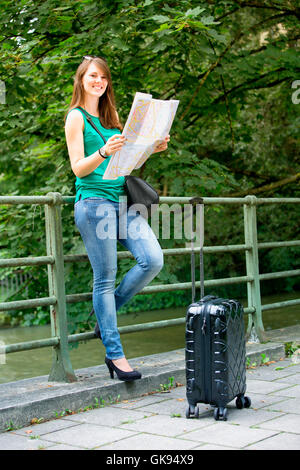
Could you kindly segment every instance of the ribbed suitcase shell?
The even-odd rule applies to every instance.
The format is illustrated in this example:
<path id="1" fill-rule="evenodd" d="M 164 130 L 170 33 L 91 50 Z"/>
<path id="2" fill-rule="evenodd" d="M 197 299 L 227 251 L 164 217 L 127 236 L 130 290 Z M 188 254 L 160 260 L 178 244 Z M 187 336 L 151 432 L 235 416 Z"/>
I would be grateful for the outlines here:
<path id="1" fill-rule="evenodd" d="M 187 411 L 187 417 L 194 413 L 194 409 L 197 403 L 205 403 L 217 407 L 217 411 L 214 416 L 216 420 L 220 418 L 227 419 L 226 405 L 236 397 L 241 401 L 237 402 L 237 408 L 249 407 L 251 403 L 250 399 L 244 396 L 246 389 L 245 340 L 244 331 L 243 307 L 238 301 L 207 296 L 198 302 L 190 305 L 187 312 L 186 321 L 186 371 L 187 399 L 190 406 Z"/>

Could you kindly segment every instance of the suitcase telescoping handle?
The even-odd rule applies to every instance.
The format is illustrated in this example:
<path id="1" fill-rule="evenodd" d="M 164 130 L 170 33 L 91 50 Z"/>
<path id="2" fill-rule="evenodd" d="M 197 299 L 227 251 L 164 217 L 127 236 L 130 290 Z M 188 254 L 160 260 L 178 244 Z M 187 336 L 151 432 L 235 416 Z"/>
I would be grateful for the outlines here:
<path id="1" fill-rule="evenodd" d="M 189 201 L 191 205 L 191 268 L 192 290 L 192 303 L 194 303 L 195 299 L 196 288 L 195 283 L 195 261 L 194 240 L 195 235 L 196 237 L 197 220 L 196 223 L 196 227 L 194 227 L 194 213 L 196 214 L 196 218 L 199 217 L 200 229 L 199 237 L 200 245 L 200 298 L 204 298 L 204 271 L 203 256 L 204 234 L 204 205 L 203 198 L 199 197 L 194 197 Z"/>

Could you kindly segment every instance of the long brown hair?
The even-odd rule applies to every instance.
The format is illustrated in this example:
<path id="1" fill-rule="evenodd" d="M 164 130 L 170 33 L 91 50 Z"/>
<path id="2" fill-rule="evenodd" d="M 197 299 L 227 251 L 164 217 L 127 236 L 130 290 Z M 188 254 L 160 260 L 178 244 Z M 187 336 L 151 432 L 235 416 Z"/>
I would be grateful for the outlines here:
<path id="1" fill-rule="evenodd" d="M 118 128 L 121 132 L 123 128 L 119 120 L 116 110 L 115 100 L 110 70 L 105 60 L 99 57 L 94 57 L 90 58 L 85 58 L 78 67 L 74 79 L 74 83 L 72 99 L 67 113 L 65 119 L 69 111 L 79 106 L 83 106 L 85 90 L 83 86 L 82 79 L 88 68 L 91 63 L 95 63 L 105 73 L 108 83 L 105 93 L 100 97 L 98 105 L 99 115 L 101 123 L 105 128 Z"/>

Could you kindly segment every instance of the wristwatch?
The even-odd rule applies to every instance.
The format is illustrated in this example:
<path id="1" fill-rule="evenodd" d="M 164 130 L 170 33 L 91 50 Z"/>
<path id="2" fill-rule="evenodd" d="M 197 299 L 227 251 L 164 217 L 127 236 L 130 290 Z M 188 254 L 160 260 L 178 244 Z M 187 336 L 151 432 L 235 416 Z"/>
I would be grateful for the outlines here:
<path id="1" fill-rule="evenodd" d="M 105 155 L 105 146 L 104 146 L 102 147 L 99 149 L 98 148 L 98 152 L 101 157 L 105 159 L 109 156 Z"/>

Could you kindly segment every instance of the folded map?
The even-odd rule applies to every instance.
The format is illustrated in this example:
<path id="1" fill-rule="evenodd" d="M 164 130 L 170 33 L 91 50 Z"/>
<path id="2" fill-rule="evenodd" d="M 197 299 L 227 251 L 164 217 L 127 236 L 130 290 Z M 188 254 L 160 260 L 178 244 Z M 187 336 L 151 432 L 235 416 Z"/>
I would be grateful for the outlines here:
<path id="1" fill-rule="evenodd" d="M 154 150 L 158 144 L 162 143 L 165 138 L 169 133 L 176 113 L 179 102 L 178 100 L 164 100 L 152 99 L 152 95 L 143 93 L 137 92 L 134 99 L 128 118 L 121 135 L 125 136 L 126 140 L 121 150 L 115 153 L 110 160 L 103 177 L 105 179 L 115 179 L 120 176 L 129 175 L 133 170 L 141 167 Z"/>

